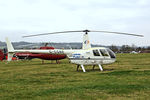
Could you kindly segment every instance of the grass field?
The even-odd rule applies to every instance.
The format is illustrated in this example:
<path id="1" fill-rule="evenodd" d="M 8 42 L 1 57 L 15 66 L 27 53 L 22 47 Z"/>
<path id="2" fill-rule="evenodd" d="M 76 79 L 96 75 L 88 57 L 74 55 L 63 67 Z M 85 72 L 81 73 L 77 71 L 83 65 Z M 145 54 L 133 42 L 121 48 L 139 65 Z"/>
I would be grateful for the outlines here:
<path id="1" fill-rule="evenodd" d="M 100 72 L 97 65 L 96 70 L 92 71 L 92 66 L 87 66 L 84 68 L 88 71 L 84 74 L 81 69 L 77 73 L 76 69 L 76 65 L 72 64 L 69 64 L 67 59 L 61 61 L 61 64 L 53 64 L 49 61 L 45 61 L 45 64 L 41 64 L 41 60 L 37 59 L 30 61 L 14 61 L 7 64 L 4 62 L 0 62 L 0 100 L 149 100 L 150 98 L 150 54 L 118 54 L 116 62 L 112 64 L 103 66 L 104 70 L 103 72 Z"/>

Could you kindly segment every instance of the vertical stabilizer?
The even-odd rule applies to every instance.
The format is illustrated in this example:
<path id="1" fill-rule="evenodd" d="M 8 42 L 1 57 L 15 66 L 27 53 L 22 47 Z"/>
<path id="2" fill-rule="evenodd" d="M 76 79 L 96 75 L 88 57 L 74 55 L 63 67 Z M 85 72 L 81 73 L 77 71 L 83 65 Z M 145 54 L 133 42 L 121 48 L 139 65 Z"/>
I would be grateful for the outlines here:
<path id="1" fill-rule="evenodd" d="M 91 47 L 91 46 L 88 35 L 86 32 L 83 37 L 82 49 L 86 50 L 84 49 L 90 49 Z"/>
<path id="2" fill-rule="evenodd" d="M 14 49 L 11 42 L 10 42 L 8 38 L 6 38 L 6 42 L 8 51 L 8 59 L 6 60 L 11 61 L 14 53 Z"/>

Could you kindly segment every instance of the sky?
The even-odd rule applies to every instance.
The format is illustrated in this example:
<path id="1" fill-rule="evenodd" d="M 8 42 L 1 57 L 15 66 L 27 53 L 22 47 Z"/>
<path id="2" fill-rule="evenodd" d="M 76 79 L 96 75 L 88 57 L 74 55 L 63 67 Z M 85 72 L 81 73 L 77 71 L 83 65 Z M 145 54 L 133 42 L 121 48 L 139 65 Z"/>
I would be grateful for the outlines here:
<path id="1" fill-rule="evenodd" d="M 150 27 L 149 29 L 150 23 L 150 0 L 0 0 L 0 41 L 5 41 L 5 37 L 8 37 L 11 41 L 16 42 L 22 41 L 33 42 L 82 42 L 83 33 L 79 33 L 61 34 L 42 36 L 26 38 L 22 38 L 22 36 L 26 35 L 43 33 L 54 32 L 64 31 L 83 30 L 87 29 L 92 30 L 98 30 L 96 31 L 102 30 L 109 31 L 126 32 L 130 33 L 141 34 L 145 36 L 143 38 L 139 37 L 120 35 L 113 34 L 97 33 L 93 32 L 89 33 L 89 37 L 92 44 L 111 45 L 130 45 L 134 44 L 138 46 L 150 46 Z"/>

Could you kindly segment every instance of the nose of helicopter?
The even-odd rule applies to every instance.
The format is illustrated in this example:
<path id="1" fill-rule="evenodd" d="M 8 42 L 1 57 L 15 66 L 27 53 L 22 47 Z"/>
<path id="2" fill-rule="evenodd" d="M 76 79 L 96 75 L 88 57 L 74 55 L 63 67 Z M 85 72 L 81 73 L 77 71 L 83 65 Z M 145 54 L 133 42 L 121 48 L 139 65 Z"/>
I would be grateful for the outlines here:
<path id="1" fill-rule="evenodd" d="M 109 53 L 110 57 L 115 59 L 116 57 L 115 53 L 111 50 L 109 49 L 107 49 L 108 53 Z"/>

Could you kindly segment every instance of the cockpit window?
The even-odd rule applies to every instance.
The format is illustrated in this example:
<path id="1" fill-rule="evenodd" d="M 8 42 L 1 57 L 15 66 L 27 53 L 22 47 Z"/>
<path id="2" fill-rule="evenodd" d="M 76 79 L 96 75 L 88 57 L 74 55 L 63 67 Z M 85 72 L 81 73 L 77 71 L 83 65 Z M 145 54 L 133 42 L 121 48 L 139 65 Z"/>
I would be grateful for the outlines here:
<path id="1" fill-rule="evenodd" d="M 113 53 L 114 52 L 109 49 L 107 49 L 108 52 L 111 57 L 112 58 L 116 58 L 115 54 Z"/>
<path id="2" fill-rule="evenodd" d="M 94 57 L 95 56 L 100 56 L 99 51 L 97 50 L 93 50 Z"/>
<path id="3" fill-rule="evenodd" d="M 104 56 L 109 56 L 106 50 L 104 49 L 100 49 L 100 51 L 103 57 Z"/>

